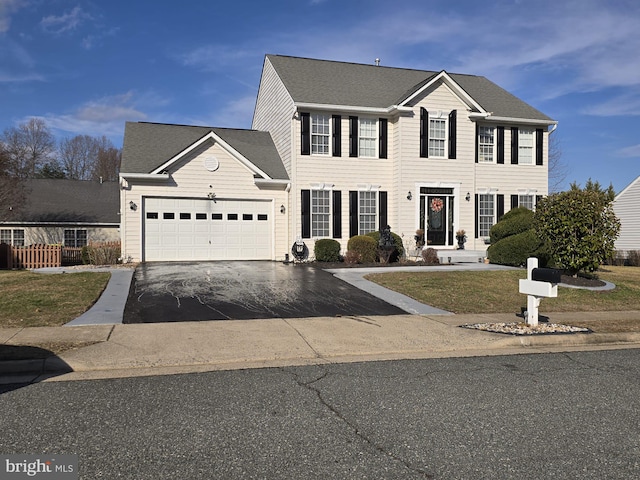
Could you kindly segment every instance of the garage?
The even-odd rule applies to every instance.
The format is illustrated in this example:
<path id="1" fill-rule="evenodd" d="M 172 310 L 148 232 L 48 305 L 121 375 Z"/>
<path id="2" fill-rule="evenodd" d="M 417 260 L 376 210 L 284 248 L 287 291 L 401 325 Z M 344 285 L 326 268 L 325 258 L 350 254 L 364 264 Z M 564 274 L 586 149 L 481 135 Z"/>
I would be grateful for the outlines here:
<path id="1" fill-rule="evenodd" d="M 273 240 L 273 202 L 268 200 L 206 199 L 186 198 L 146 197 L 144 201 L 143 219 L 144 261 L 232 260 L 270 260 L 273 256 L 272 244 Z"/>

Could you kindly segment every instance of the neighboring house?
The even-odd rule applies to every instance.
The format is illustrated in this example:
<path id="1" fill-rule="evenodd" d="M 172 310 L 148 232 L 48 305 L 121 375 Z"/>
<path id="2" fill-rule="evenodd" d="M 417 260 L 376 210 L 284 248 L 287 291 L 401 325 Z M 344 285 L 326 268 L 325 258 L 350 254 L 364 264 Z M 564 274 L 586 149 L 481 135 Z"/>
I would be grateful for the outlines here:
<path id="1" fill-rule="evenodd" d="M 613 204 L 614 211 L 621 223 L 620 235 L 615 243 L 615 249 L 626 258 L 628 251 L 635 250 L 640 251 L 640 176 L 633 181 L 615 197 Z"/>
<path id="2" fill-rule="evenodd" d="M 509 209 L 519 205 L 534 209 L 537 199 L 548 192 L 548 137 L 556 122 L 483 77 L 271 55 L 265 57 L 251 131 L 154 124 L 127 123 L 122 164 L 123 254 L 139 260 L 254 259 L 282 260 L 298 237 L 313 251 L 314 240 L 331 237 L 340 242 L 344 254 L 349 237 L 377 230 L 389 224 L 411 249 L 417 229 L 425 232 L 426 245 L 439 249 L 456 249 L 455 231 L 464 229 L 469 239 L 465 248 L 485 250 L 491 226 Z M 241 147 L 249 142 L 252 148 L 243 151 Z"/>
<path id="3" fill-rule="evenodd" d="M 28 246 L 34 244 L 59 244 L 69 247 L 82 247 L 92 242 L 120 241 L 120 219 L 119 186 L 118 182 L 105 182 L 58 179 L 25 179 L 25 204 L 16 208 L 16 214 L 12 220 L 0 222 L 0 242 L 17 246 Z"/>

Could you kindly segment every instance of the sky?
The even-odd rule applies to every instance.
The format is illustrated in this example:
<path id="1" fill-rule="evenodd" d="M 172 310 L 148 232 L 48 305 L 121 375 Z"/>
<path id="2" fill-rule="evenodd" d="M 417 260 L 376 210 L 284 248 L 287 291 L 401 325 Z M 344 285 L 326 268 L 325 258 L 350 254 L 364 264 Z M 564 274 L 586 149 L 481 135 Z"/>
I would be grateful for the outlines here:
<path id="1" fill-rule="evenodd" d="M 385 66 L 469 74 L 485 76 L 558 122 L 554 136 L 567 179 L 558 187 L 563 191 L 573 182 L 583 185 L 590 178 L 619 192 L 640 175 L 640 2 L 634 0 L 500 0 L 481 2 L 474 0 L 254 0 L 164 0 L 0 0 L 0 132 L 36 117 L 44 120 L 58 140 L 78 135 L 105 136 L 121 148 L 126 120 L 250 129 L 265 54 L 275 54 L 372 64 L 376 58 Z"/>

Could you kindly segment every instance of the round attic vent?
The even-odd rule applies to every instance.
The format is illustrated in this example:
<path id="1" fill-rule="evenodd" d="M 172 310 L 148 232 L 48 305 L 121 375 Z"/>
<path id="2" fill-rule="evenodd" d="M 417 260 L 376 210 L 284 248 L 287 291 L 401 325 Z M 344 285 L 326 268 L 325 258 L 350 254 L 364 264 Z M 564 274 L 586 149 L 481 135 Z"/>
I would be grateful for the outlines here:
<path id="1" fill-rule="evenodd" d="M 217 170 L 219 167 L 219 162 L 216 157 L 211 156 L 213 157 L 206 157 L 204 161 L 204 165 L 207 170 L 212 172 Z"/>

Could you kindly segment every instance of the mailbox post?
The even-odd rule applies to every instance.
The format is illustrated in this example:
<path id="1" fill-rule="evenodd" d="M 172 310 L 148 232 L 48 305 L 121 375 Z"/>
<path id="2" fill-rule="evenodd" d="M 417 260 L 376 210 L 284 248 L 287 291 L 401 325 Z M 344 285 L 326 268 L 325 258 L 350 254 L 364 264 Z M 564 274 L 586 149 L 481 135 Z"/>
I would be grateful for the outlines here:
<path id="1" fill-rule="evenodd" d="M 561 279 L 561 273 L 559 270 L 538 268 L 538 259 L 533 257 L 527 259 L 527 279 L 521 279 L 519 282 L 519 292 L 527 295 L 527 309 L 525 319 L 527 325 L 534 326 L 538 326 L 538 308 L 542 298 L 557 297 L 557 285 Z"/>

